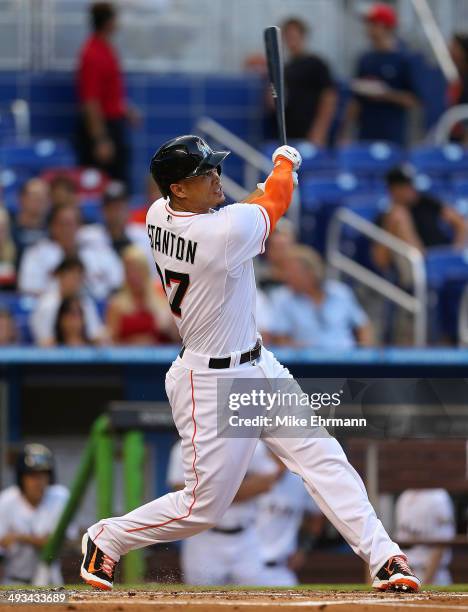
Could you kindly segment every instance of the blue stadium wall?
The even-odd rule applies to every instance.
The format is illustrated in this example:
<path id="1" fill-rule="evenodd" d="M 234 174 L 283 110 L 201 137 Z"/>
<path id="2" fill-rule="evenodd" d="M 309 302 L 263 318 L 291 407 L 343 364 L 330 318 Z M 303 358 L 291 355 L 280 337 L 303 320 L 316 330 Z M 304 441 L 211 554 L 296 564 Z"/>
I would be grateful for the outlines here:
<path id="1" fill-rule="evenodd" d="M 262 81 L 254 76 L 217 77 L 202 75 L 153 75 L 133 73 L 126 77 L 129 100 L 139 107 L 143 114 L 143 122 L 140 128 L 132 132 L 133 157 L 132 170 L 134 189 L 135 193 L 142 193 L 150 157 L 159 144 L 176 135 L 193 131 L 197 120 L 206 115 L 221 123 L 227 128 L 253 144 L 257 144 L 262 138 L 263 124 L 263 97 L 264 87 Z M 31 110 L 31 129 L 33 137 L 73 138 L 76 122 L 76 96 L 73 75 L 69 73 L 0 72 L 0 105 L 4 110 L 13 99 L 21 98 L 29 101 Z M 229 174 L 237 180 L 242 180 L 242 167 L 239 161 L 232 157 L 227 167 Z"/>

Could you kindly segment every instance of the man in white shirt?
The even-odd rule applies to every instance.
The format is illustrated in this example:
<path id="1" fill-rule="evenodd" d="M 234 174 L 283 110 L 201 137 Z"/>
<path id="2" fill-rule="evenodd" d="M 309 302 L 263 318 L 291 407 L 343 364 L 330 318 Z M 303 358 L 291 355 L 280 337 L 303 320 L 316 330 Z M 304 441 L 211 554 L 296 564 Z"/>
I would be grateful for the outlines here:
<path id="1" fill-rule="evenodd" d="M 68 490 L 62 485 L 54 484 L 54 463 L 51 451 L 41 444 L 27 444 L 17 460 L 17 484 L 9 487 L 0 493 L 0 558 L 3 558 L 3 584 L 33 584 L 39 567 L 41 550 L 56 526 L 69 496 Z M 50 583 L 59 585 L 63 583 L 59 562 L 54 562 L 51 566 L 49 575 Z"/>
<path id="2" fill-rule="evenodd" d="M 95 302 L 84 290 L 84 267 L 79 258 L 71 256 L 64 259 L 57 267 L 53 273 L 57 283 L 39 297 L 31 316 L 30 323 L 31 330 L 35 343 L 41 346 L 52 346 L 55 342 L 55 326 L 57 314 L 63 299 L 77 296 L 80 300 L 84 318 L 86 336 L 91 342 L 100 343 L 105 337 L 105 328 L 99 316 Z"/>
<path id="3" fill-rule="evenodd" d="M 270 295 L 275 315 L 271 329 L 272 337 L 277 343 L 307 348 L 314 347 L 326 349 L 350 349 L 357 345 L 369 345 L 373 342 L 369 320 L 350 288 L 342 282 L 326 279 L 324 264 L 319 254 L 311 248 L 302 245 L 292 247 L 283 254 L 284 260 L 283 269 L 287 285 L 273 290 Z"/>
<path id="4" fill-rule="evenodd" d="M 79 212 L 75 207 L 63 205 L 56 208 L 52 211 L 49 220 L 49 238 L 42 240 L 26 250 L 22 259 L 19 271 L 18 285 L 21 292 L 39 296 L 53 285 L 53 272 L 65 256 L 78 256 L 84 265 L 86 276 L 86 285 L 91 295 L 98 300 L 104 299 L 115 289 L 121 286 L 123 279 L 123 272 L 122 265 L 118 256 L 112 249 L 105 245 L 81 245 L 79 239 L 79 231 L 80 225 Z"/>
<path id="5" fill-rule="evenodd" d="M 445 489 L 408 489 L 401 494 L 396 505 L 396 520 L 397 540 L 406 541 L 416 540 L 435 541 L 452 540 L 456 535 L 454 506 L 449 494 Z M 450 547 L 428 545 L 415 545 L 404 550 L 411 564 L 426 583 L 444 586 L 453 583 L 449 567 L 452 557 Z"/>

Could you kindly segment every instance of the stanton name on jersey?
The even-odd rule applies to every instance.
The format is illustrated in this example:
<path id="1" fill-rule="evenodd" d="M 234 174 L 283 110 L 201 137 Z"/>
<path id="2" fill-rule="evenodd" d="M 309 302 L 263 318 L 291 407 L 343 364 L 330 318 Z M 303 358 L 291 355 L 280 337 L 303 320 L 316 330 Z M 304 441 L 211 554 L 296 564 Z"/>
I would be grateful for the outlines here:
<path id="1" fill-rule="evenodd" d="M 168 256 L 173 257 L 180 261 L 184 261 L 188 263 L 194 264 L 196 251 L 198 243 L 188 239 L 187 240 L 163 228 L 148 223 L 148 235 L 150 239 L 152 249 Z"/>

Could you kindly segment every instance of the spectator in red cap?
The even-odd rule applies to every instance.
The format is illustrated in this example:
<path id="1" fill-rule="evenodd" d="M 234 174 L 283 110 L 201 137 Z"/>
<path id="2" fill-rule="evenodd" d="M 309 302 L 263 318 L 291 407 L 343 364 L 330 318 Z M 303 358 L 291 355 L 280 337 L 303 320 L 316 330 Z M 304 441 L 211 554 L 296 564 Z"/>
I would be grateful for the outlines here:
<path id="1" fill-rule="evenodd" d="M 406 144 L 407 118 L 408 110 L 417 105 L 413 82 L 410 58 L 408 54 L 401 46 L 396 35 L 396 30 L 398 23 L 397 15 L 393 8 L 385 4 L 374 4 L 363 15 L 367 35 L 372 49 L 362 54 L 358 61 L 356 79 L 352 82 L 353 98 L 347 110 L 343 132 L 344 140 L 349 140 L 356 123 L 358 128 L 358 136 L 360 140 L 383 140 L 402 145 Z"/>
<path id="2" fill-rule="evenodd" d="M 77 75 L 77 86 L 81 112 L 77 146 L 80 165 L 96 167 L 104 171 L 112 177 L 128 184 L 129 152 L 127 138 L 127 122 L 137 123 L 138 119 L 137 111 L 127 104 L 122 72 L 119 60 L 111 41 L 117 29 L 117 14 L 114 6 L 107 2 L 98 2 L 91 5 L 90 15 L 93 32 L 81 50 Z"/>

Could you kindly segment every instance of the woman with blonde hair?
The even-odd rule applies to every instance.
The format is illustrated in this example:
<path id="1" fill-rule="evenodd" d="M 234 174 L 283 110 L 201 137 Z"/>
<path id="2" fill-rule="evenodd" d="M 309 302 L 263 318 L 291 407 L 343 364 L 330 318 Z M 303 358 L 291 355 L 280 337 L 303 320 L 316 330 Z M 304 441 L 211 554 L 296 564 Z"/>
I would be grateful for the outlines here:
<path id="1" fill-rule="evenodd" d="M 110 336 L 114 344 L 152 345 L 170 342 L 178 337 L 165 297 L 157 289 L 151 276 L 147 258 L 143 251 L 132 244 L 123 250 L 122 257 L 125 273 L 124 285 L 109 301 L 106 314 L 106 321 Z"/>

